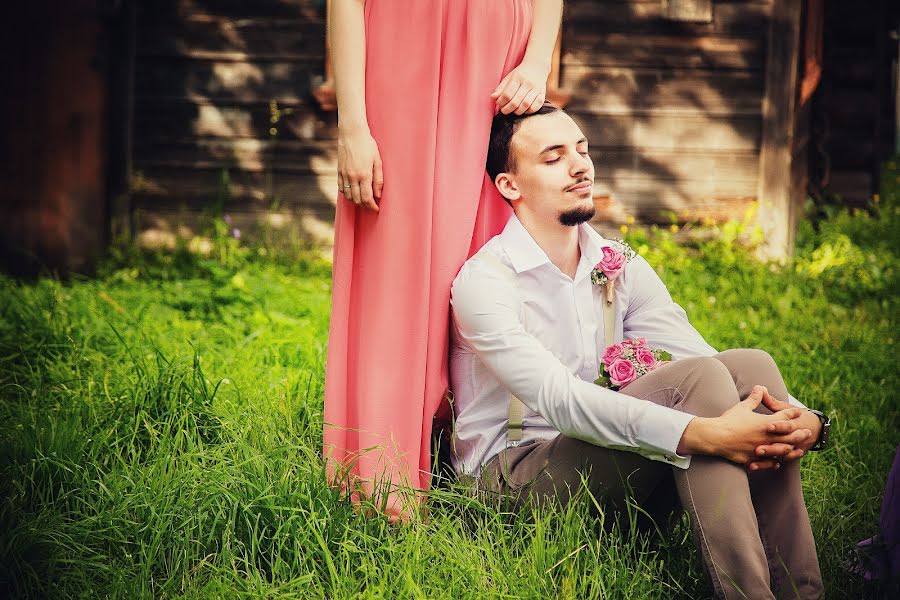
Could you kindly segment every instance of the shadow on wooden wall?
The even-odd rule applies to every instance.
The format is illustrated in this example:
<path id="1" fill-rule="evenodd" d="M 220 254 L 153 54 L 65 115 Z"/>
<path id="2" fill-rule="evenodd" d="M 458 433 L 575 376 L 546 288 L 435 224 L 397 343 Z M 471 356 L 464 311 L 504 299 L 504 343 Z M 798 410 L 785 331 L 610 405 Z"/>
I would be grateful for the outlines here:
<path id="1" fill-rule="evenodd" d="M 132 205 L 136 226 L 145 242 L 169 245 L 179 236 L 190 235 L 202 215 L 225 214 L 245 228 L 262 227 L 293 229 L 296 236 L 331 243 L 335 197 L 336 116 L 320 109 L 311 91 L 324 73 L 325 43 L 325 0 L 257 0 L 250 4 L 236 0 L 168 0 L 143 6 L 138 16 L 134 165 Z"/>

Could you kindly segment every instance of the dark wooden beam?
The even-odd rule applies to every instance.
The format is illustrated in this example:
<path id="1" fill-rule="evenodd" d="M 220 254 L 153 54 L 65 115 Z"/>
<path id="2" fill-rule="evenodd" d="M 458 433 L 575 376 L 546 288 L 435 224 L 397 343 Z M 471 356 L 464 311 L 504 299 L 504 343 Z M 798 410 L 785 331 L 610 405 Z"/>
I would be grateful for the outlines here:
<path id="1" fill-rule="evenodd" d="M 133 158 L 135 51 L 137 0 L 122 0 L 112 5 L 107 16 L 109 67 L 108 77 L 107 170 L 106 227 L 104 231 L 104 247 L 118 237 L 132 237 L 133 231 L 130 197 L 130 182 Z"/>

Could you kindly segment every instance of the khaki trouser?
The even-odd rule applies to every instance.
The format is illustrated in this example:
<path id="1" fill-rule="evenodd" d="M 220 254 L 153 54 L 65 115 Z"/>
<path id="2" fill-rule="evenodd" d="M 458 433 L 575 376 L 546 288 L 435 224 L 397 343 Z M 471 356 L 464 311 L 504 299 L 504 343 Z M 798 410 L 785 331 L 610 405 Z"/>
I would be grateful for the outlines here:
<path id="1" fill-rule="evenodd" d="M 745 467 L 718 457 L 695 455 L 688 470 L 645 458 L 636 453 L 605 448 L 560 434 L 555 438 L 503 450 L 484 466 L 478 488 L 488 495 L 498 495 L 518 508 L 525 502 L 544 504 L 549 500 L 566 503 L 581 486 L 583 474 L 589 491 L 606 507 L 621 511 L 628 497 L 657 519 L 680 503 L 689 513 L 695 542 L 717 598 L 820 598 L 823 589 L 814 541 L 801 488 L 799 460 L 783 464 L 780 469 L 748 472 Z M 660 367 L 626 386 L 620 392 L 702 417 L 716 417 L 750 394 L 753 385 L 764 385 L 774 397 L 787 402 L 787 390 L 774 360 L 764 351 L 752 349 L 731 349 L 710 357 L 685 358 Z M 762 404 L 757 412 L 772 414 Z"/>

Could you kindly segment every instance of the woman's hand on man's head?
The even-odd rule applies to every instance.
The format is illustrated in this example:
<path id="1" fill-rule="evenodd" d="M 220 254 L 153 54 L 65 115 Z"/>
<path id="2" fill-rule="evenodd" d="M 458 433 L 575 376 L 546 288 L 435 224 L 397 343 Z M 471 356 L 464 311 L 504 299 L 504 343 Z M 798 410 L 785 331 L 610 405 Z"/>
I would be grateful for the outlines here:
<path id="1" fill-rule="evenodd" d="M 500 112 L 507 114 L 514 113 L 518 115 L 536 112 L 543 105 L 546 95 L 546 85 L 549 72 L 546 66 L 524 61 L 504 77 L 495 89 L 491 96 Z"/>

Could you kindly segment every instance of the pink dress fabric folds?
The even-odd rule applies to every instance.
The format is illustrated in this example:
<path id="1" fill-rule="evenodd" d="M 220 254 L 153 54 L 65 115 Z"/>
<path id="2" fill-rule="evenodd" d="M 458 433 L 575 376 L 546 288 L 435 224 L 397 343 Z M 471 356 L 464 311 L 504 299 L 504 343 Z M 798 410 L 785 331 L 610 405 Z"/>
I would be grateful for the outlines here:
<path id="1" fill-rule="evenodd" d="M 427 490 L 430 485 L 430 435 L 433 416 L 441 407 L 448 382 L 449 289 L 462 264 L 489 239 L 501 231 L 511 212 L 484 172 L 490 126 L 496 108 L 490 94 L 505 75 L 521 62 L 530 35 L 532 18 L 531 0 L 367 0 L 365 6 L 366 40 L 365 98 L 369 128 L 380 149 L 385 183 L 378 213 L 356 206 L 339 195 L 336 209 L 332 307 L 327 357 L 324 408 L 324 453 L 329 482 L 346 488 L 351 481 L 354 501 L 373 499 L 392 520 L 406 518 L 423 493 L 383 492 L 388 484 Z"/>

